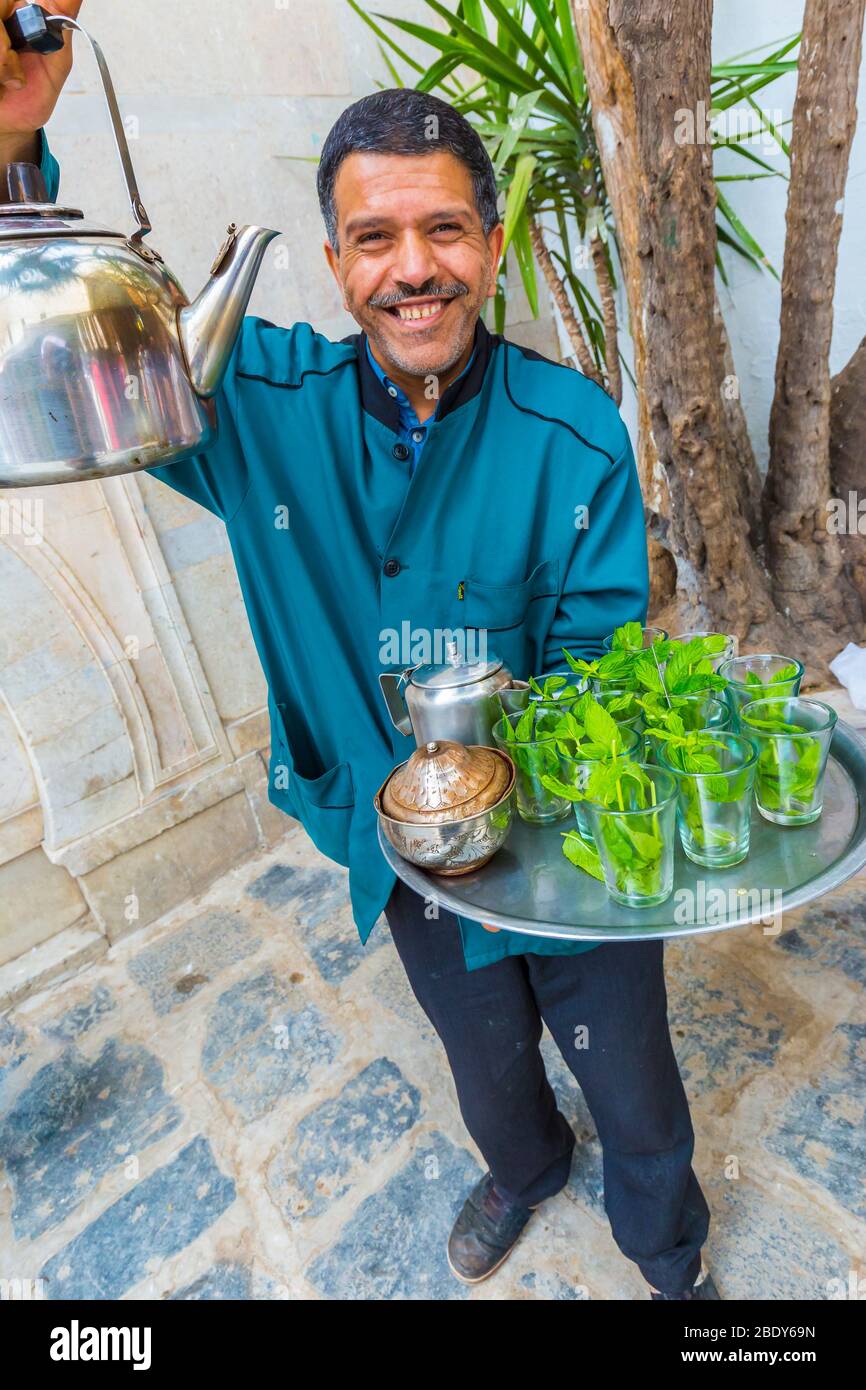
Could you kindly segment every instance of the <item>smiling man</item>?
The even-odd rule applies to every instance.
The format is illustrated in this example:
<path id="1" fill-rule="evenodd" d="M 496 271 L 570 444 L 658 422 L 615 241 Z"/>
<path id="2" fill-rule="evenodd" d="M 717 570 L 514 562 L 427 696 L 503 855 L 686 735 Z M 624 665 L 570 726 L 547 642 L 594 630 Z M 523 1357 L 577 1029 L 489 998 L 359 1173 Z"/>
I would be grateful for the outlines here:
<path id="1" fill-rule="evenodd" d="M 271 734 L 269 799 L 302 823 L 321 852 L 347 867 L 359 937 L 365 942 L 383 910 L 413 990 L 445 1047 L 464 1121 L 489 1168 L 464 1201 L 447 1244 L 450 1267 L 466 1283 L 484 1279 L 504 1261 L 536 1206 L 566 1186 L 575 1139 L 555 1100 L 538 1047 L 544 1020 L 583 1091 L 603 1146 L 606 1207 L 615 1239 L 662 1300 L 717 1297 L 700 1261 L 710 1215 L 691 1165 L 694 1135 L 668 1029 L 661 940 L 591 946 L 492 931 L 427 904 L 394 878 L 378 847 L 372 797 L 393 766 L 410 755 L 414 743 L 391 726 L 378 684 L 387 633 L 478 631 L 519 678 L 561 667 L 563 646 L 592 658 L 615 625 L 646 616 L 648 580 L 641 494 L 628 435 L 611 398 L 577 372 L 489 333 L 479 314 L 494 291 L 503 238 L 492 166 L 479 137 L 463 118 L 430 94 L 400 89 L 372 94 L 343 112 L 325 142 L 317 177 L 328 263 L 359 332 L 332 343 L 303 322 L 285 329 L 251 316 L 246 321 L 217 401 L 221 433 L 209 452 L 150 472 L 224 521 L 267 687 Z M 58 170 L 41 132 L 68 70 L 68 50 L 49 60 L 0 58 L 0 77 L 13 80 L 0 103 L 0 166 L 19 159 L 40 162 L 52 199 L 58 194 Z M 77 14 L 76 0 L 55 0 L 51 8 Z"/>
<path id="2" fill-rule="evenodd" d="M 324 249 L 349 311 L 371 340 L 395 382 L 409 394 L 416 394 L 425 376 L 435 377 L 441 392 L 469 361 L 480 311 L 493 288 L 502 246 L 503 229 L 496 210 L 495 189 L 487 186 L 477 150 L 475 171 L 425 138 L 432 151 L 419 163 L 417 148 L 401 152 L 410 142 L 399 128 L 399 117 L 406 114 L 407 101 L 390 92 L 378 99 L 379 127 L 390 119 L 396 126 L 384 150 L 356 148 L 352 135 L 370 140 L 369 121 L 376 113 L 367 106 L 350 108 L 338 122 L 324 149 L 317 182 L 329 239 Z M 479 208 L 472 175 L 479 183 L 484 206 Z M 421 398 L 434 411 L 429 392 Z"/>

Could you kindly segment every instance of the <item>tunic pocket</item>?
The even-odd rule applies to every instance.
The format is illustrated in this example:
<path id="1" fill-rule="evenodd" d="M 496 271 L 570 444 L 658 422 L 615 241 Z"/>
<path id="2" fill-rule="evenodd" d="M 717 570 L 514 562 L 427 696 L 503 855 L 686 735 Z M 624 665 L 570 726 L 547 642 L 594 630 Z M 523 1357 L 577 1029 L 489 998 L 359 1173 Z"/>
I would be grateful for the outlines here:
<path id="1" fill-rule="evenodd" d="M 272 723 L 273 741 L 269 774 L 269 800 L 281 809 L 300 820 L 316 847 L 330 859 L 347 866 L 349 861 L 349 835 L 355 799 L 352 769 L 348 761 L 342 761 L 315 777 L 304 776 L 295 768 L 286 732 L 288 713 L 286 705 L 277 704 L 278 718 Z M 280 785 L 276 785 L 276 774 L 282 770 Z"/>
<path id="2" fill-rule="evenodd" d="M 536 601 L 558 597 L 559 564 L 557 560 L 548 560 L 538 564 L 524 582 L 508 585 L 491 585 L 470 577 L 464 583 L 464 599 L 456 606 L 461 610 L 460 622 L 468 630 L 476 630 L 485 635 L 484 644 L 475 643 L 479 657 L 494 653 L 504 661 L 516 678 L 525 679 L 536 672 L 529 669 L 538 659 L 545 635 L 543 630 L 533 631 L 535 616 L 541 616 L 541 606 L 533 607 Z"/>
<path id="3" fill-rule="evenodd" d="M 530 603 L 536 599 L 558 595 L 558 561 L 548 560 L 538 564 L 527 579 L 521 583 L 509 585 L 490 585 L 473 578 L 465 580 L 463 619 L 466 626 L 496 630 L 519 626 L 524 622 Z"/>

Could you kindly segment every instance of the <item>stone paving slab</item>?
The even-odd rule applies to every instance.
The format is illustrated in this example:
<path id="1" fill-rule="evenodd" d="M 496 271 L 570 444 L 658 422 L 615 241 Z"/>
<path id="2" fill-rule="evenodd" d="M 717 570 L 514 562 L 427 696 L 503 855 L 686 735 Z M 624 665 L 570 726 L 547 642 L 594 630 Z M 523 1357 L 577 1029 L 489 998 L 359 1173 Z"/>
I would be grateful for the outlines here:
<path id="1" fill-rule="evenodd" d="M 456 1148 L 440 1133 L 423 1136 L 409 1161 L 375 1194 L 365 1199 L 341 1230 L 336 1240 L 306 1271 L 308 1280 L 324 1296 L 331 1299 L 401 1299 L 450 1300 L 466 1298 L 469 1287 L 454 1279 L 447 1267 L 445 1248 L 449 1232 L 459 1212 L 465 1194 L 482 1173 L 474 1159 L 465 1149 Z"/>
<path id="2" fill-rule="evenodd" d="M 774 1126 L 766 1141 L 768 1149 L 783 1156 L 809 1185 L 822 1187 L 855 1216 L 866 1219 L 866 1175 L 864 1171 L 864 1137 L 866 1130 L 866 1024 L 842 1023 L 835 1029 L 831 1043 L 831 1055 L 820 1058 L 817 1074 L 807 1078 L 779 1108 Z"/>
<path id="3" fill-rule="evenodd" d="M 546 1031 L 541 1048 L 551 1083 L 577 1141 L 569 1184 L 534 1215 L 512 1256 L 490 1281 L 471 1289 L 452 1278 L 445 1262 L 445 1241 L 461 1203 L 485 1165 L 462 1123 L 443 1047 L 412 994 L 383 919 L 362 948 L 349 911 L 346 872 L 319 855 L 298 827 L 271 849 L 244 862 L 182 908 L 116 943 L 83 973 L 15 1006 L 0 1022 L 0 1277 L 45 1278 L 51 1298 L 544 1300 L 645 1299 L 644 1281 L 613 1243 L 604 1209 L 602 1154 L 591 1115 L 567 1063 Z M 866 1195 L 862 1167 L 866 1081 L 866 876 L 785 920 L 781 936 L 750 928 L 665 945 L 672 1038 L 691 1103 L 696 1134 L 695 1167 L 713 1210 L 708 1252 L 722 1295 L 755 1299 L 830 1298 L 866 1271 Z"/>
<path id="4" fill-rule="evenodd" d="M 376 1163 L 380 1155 L 414 1127 L 423 1110 L 420 1091 L 405 1080 L 396 1064 L 382 1056 L 352 1078 L 335 1098 L 323 1102 L 305 1114 L 267 1170 L 268 1188 L 290 1225 L 317 1215 L 350 1190 L 355 1169 Z"/>
<path id="5" fill-rule="evenodd" d="M 329 1067 L 341 1043 L 338 1035 L 329 1029 L 317 1008 L 306 1000 L 297 984 L 285 990 L 270 971 L 238 982 L 220 995 L 210 1014 L 201 1060 L 202 1073 L 228 1110 L 242 1124 L 269 1114 L 280 1096 L 311 1090 L 313 1075 Z"/>
<path id="6" fill-rule="evenodd" d="M 12 1194 L 12 1221 L 15 1238 L 32 1237 L 58 1225 L 96 1185 L 100 1177 L 118 1166 L 126 1156 L 154 1144 L 178 1126 L 182 1113 L 166 1092 L 161 1064 L 150 1051 L 117 1038 L 107 1039 L 95 1060 L 86 1059 L 72 1046 L 42 1068 L 0 1121 L 0 1148 Z"/>
<path id="7" fill-rule="evenodd" d="M 118 1299 L 143 1276 L 152 1261 L 165 1259 L 192 1242 L 217 1219 L 235 1197 L 235 1183 L 218 1169 L 207 1140 L 200 1135 L 182 1150 L 171 1163 L 153 1173 L 106 1210 L 81 1233 L 43 1266 L 39 1276 L 46 1280 L 51 1299 Z"/>

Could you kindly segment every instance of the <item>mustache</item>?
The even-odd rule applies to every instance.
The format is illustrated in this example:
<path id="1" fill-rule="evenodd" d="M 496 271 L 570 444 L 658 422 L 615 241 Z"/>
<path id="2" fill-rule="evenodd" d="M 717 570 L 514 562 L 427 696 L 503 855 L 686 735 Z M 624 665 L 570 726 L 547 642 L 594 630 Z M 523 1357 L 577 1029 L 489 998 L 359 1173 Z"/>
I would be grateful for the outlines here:
<path id="1" fill-rule="evenodd" d="M 404 288 L 379 295 L 374 295 L 367 301 L 369 306 L 374 307 L 391 308 L 409 298 L 426 297 L 435 297 L 452 298 L 469 293 L 469 287 L 462 282 L 455 281 L 442 285 L 437 285 L 431 282 L 427 282 L 420 287 L 405 286 Z"/>

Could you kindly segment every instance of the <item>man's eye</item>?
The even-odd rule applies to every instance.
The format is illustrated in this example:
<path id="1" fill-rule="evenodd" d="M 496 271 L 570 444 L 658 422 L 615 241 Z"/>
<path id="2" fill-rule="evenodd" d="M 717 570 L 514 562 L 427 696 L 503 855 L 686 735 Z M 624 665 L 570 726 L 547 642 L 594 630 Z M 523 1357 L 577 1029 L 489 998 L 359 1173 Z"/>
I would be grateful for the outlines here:
<path id="1" fill-rule="evenodd" d="M 362 235 L 359 239 L 359 244 L 365 244 L 376 238 L 381 238 L 382 234 L 377 231 Z"/>
<path id="2" fill-rule="evenodd" d="M 459 224 L 444 222 L 434 227 L 433 231 L 436 232 L 443 230 L 450 231 L 460 231 L 461 229 Z"/>

